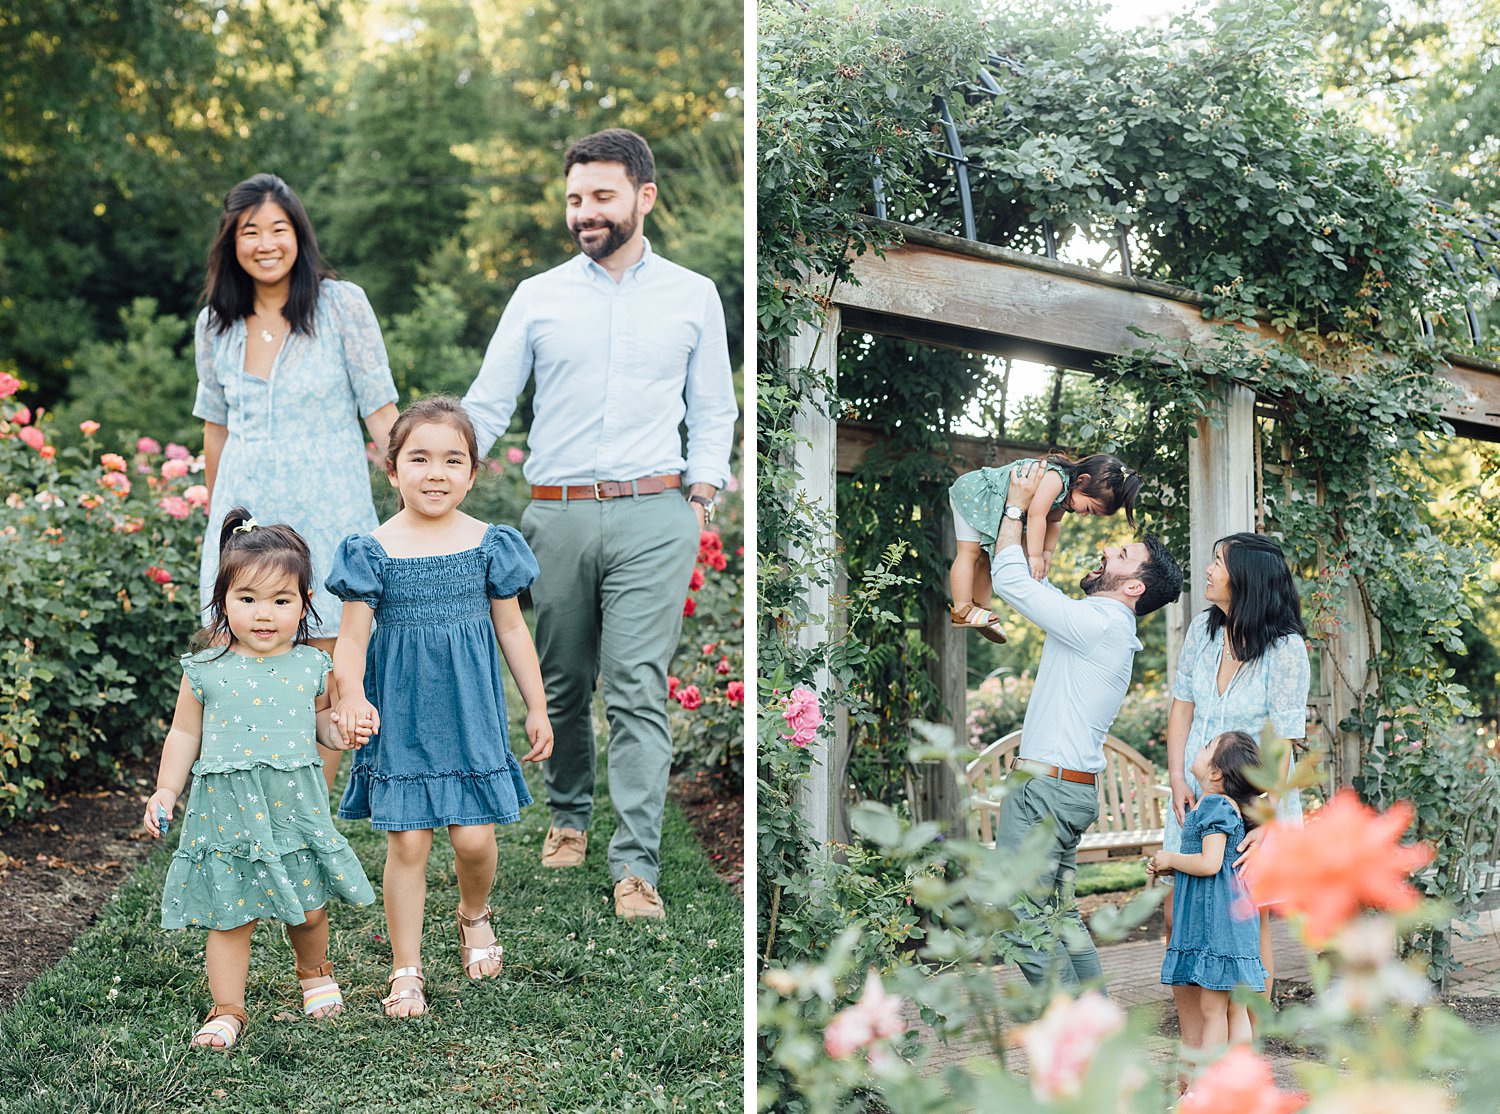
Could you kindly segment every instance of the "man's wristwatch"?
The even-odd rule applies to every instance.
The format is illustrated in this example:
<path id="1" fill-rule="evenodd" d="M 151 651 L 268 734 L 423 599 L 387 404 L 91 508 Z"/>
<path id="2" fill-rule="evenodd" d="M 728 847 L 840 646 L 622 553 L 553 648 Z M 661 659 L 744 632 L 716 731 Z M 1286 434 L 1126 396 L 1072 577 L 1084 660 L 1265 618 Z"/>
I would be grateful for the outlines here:
<path id="1" fill-rule="evenodd" d="M 689 496 L 688 502 L 703 506 L 705 514 L 705 522 L 711 522 L 713 518 L 716 503 L 714 499 L 700 494 L 694 494 Z"/>
<path id="2" fill-rule="evenodd" d="M 1013 505 L 1007 505 L 1004 509 L 1004 516 L 1009 519 L 1019 521 L 1023 516 L 1023 508 Z"/>

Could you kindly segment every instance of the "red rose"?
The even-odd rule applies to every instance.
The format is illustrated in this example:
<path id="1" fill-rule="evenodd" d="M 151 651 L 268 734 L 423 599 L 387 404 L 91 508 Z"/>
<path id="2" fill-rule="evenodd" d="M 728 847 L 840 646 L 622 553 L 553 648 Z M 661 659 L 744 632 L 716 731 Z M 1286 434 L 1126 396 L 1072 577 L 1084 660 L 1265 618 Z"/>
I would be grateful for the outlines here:
<path id="1" fill-rule="evenodd" d="M 685 601 L 683 612 L 685 616 L 690 617 L 694 615 L 696 610 L 697 604 L 695 598 L 688 597 Z"/>
<path id="2" fill-rule="evenodd" d="M 680 684 L 679 678 L 669 675 L 667 679 L 669 684 L 669 698 L 674 698 Z"/>
<path id="3" fill-rule="evenodd" d="M 695 710 L 703 704 L 699 688 L 695 685 L 689 685 L 678 690 L 675 697 L 685 710 Z"/>
<path id="4" fill-rule="evenodd" d="M 744 681 L 730 681 L 726 687 L 726 698 L 729 703 L 734 705 L 738 705 L 742 703 L 744 699 Z"/>

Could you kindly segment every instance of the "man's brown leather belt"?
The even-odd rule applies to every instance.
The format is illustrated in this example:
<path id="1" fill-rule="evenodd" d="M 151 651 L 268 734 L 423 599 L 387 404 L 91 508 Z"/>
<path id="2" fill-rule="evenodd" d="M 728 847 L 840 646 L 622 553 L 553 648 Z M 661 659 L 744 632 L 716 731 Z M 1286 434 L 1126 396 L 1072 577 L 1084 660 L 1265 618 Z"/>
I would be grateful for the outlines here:
<path id="1" fill-rule="evenodd" d="M 1092 785 L 1096 783 L 1096 774 L 1069 769 L 1043 763 L 1035 760 L 1018 757 L 1012 760 L 1012 767 L 1022 767 L 1033 773 L 1075 783 Z"/>
<path id="2" fill-rule="evenodd" d="M 636 495 L 649 495 L 680 487 L 681 479 L 678 474 L 643 477 L 635 480 L 617 481 L 603 481 L 589 485 L 579 485 L 563 487 L 535 485 L 531 486 L 531 499 L 536 500 L 603 500 Z"/>

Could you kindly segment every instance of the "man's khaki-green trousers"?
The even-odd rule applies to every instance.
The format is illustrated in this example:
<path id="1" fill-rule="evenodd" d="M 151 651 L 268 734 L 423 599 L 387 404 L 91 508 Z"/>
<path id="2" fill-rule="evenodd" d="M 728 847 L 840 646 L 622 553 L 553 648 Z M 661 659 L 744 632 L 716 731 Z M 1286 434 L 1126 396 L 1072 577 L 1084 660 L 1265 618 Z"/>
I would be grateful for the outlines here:
<path id="1" fill-rule="evenodd" d="M 596 684 L 601 688 L 609 730 L 608 784 L 618 823 L 606 855 L 612 878 L 618 882 L 627 870 L 656 886 L 659 876 L 659 845 L 672 751 L 667 709 L 669 665 L 677 644 L 700 535 L 697 515 L 678 490 L 605 500 L 532 501 L 523 514 L 520 527 L 538 562 L 540 574 L 532 586 L 537 646 L 555 743 L 544 770 L 553 826 L 587 830 L 591 819 L 597 758 L 591 706 Z"/>

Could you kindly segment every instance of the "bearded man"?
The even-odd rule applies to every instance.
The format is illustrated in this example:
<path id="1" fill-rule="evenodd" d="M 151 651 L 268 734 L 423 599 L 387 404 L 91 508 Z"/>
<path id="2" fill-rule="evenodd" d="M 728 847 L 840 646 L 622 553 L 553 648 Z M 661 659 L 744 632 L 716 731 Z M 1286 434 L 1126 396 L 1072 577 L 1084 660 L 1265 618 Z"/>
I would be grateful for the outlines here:
<path id="1" fill-rule="evenodd" d="M 668 675 L 702 531 L 728 475 L 737 409 L 721 302 L 712 281 L 653 253 L 643 227 L 657 197 L 654 157 L 644 138 L 626 129 L 611 129 L 581 138 L 565 152 L 566 224 L 581 253 L 566 263 L 521 282 L 507 306 L 464 404 L 476 424 L 481 455 L 505 432 L 526 379 L 536 377 L 525 477 L 533 486 L 520 526 L 542 569 L 532 588 L 538 649 L 556 746 L 544 769 L 552 820 L 540 857 L 544 867 L 569 868 L 585 864 L 595 777 L 594 690 L 601 686 L 609 726 L 608 779 L 617 825 L 607 853 L 618 917 L 664 918 L 658 887 L 660 834 L 672 752 L 667 713 Z"/>
<path id="2" fill-rule="evenodd" d="M 1103 982 L 1098 954 L 1073 900 L 1077 845 L 1098 814 L 1096 779 L 1105 768 L 1104 739 L 1128 691 L 1135 653 L 1142 647 L 1136 635 L 1137 621 L 1178 598 L 1182 585 L 1182 570 L 1160 541 L 1148 535 L 1141 541 L 1102 549 L 1099 564 L 1080 580 L 1085 599 L 1074 600 L 1047 582 L 1033 580 L 1021 542 L 1024 517 L 1043 471 L 1030 463 L 1014 472 L 991 566 L 994 592 L 1046 633 L 1036 679 L 1023 724 L 1022 741 L 1011 768 L 1026 772 L 1004 799 L 996 841 L 997 852 L 1015 853 L 1035 826 L 1046 825 L 1052 834 L 1045 867 L 1032 888 L 1033 896 L 1065 913 L 1061 939 L 1046 937 L 1040 947 L 1014 937 L 1018 964 L 1032 986 L 1054 979 L 1066 985 Z M 1024 900 L 1015 907 L 1019 917 L 1036 916 L 1036 905 Z"/>

